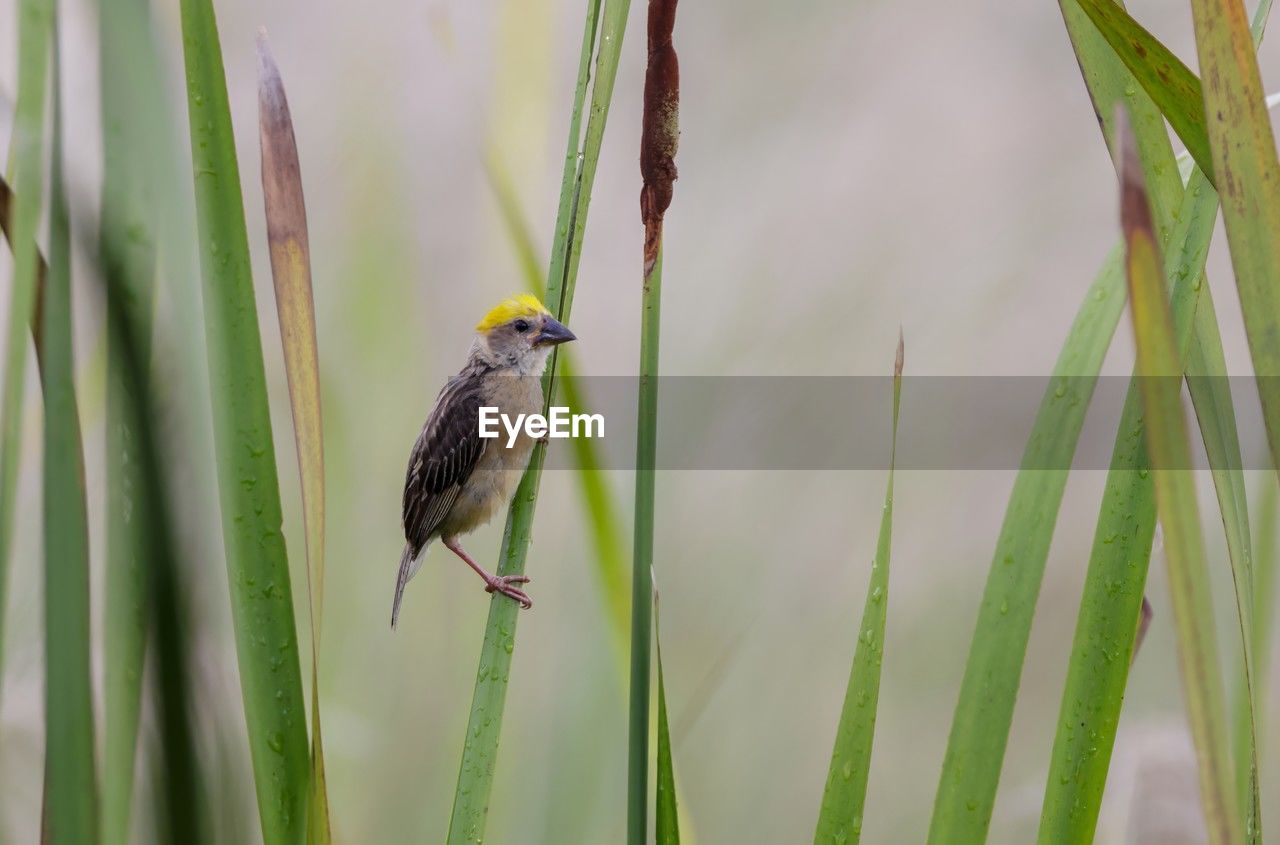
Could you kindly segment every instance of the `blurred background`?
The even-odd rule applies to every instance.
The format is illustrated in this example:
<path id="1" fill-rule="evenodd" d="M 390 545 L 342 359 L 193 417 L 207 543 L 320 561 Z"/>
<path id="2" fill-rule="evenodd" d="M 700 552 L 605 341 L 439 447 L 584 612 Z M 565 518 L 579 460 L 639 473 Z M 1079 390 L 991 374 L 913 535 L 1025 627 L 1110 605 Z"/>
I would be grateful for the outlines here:
<path id="1" fill-rule="evenodd" d="M 1080 300 L 1118 231 L 1114 176 L 1055 3 L 795 3 L 682 3 L 676 32 L 682 75 L 680 177 L 666 224 L 662 372 L 675 375 L 886 375 L 901 325 L 909 375 L 1047 375 Z M 299 496 L 258 183 L 255 29 L 267 26 L 291 102 L 307 196 L 324 396 L 328 485 L 328 568 L 321 665 L 328 775 L 335 836 L 346 842 L 441 841 L 446 831 L 489 596 L 459 561 L 435 547 L 408 591 L 399 630 L 387 628 L 400 535 L 400 497 L 407 454 L 442 381 L 460 367 L 475 323 L 496 300 L 524 285 L 484 165 L 490 155 L 512 180 L 544 254 L 549 250 L 584 3 L 543 0 L 354 3 L 222 0 L 217 6 L 248 215 L 299 624 L 307 619 Z M 682 805 L 699 843 L 800 842 L 811 837 L 853 650 L 882 502 L 885 472 L 667 471 L 658 476 L 656 579 L 662 593 L 663 652 Z M 621 842 L 625 812 L 626 702 L 572 472 L 552 470 L 544 476 L 529 564 L 536 609 L 522 615 L 488 830 L 492 843 Z M 869 843 L 923 840 L 972 628 L 1013 472 L 912 470 L 899 475 L 884 676 L 864 831 Z M 178 483 L 183 549 L 194 578 L 201 707 L 218 716 L 219 799 L 242 807 L 245 824 L 226 838 L 254 842 L 257 832 L 216 510 L 196 268 L 176 261 L 163 269 L 157 360 L 174 387 L 164 424 L 190 446 Z M 637 369 L 640 245 L 638 153 L 645 3 L 635 2 L 593 199 L 572 320 L 583 375 L 633 375 Z M 1148 589 L 1156 619 L 1131 675 L 1098 841 L 1199 842 L 1194 763 L 1184 725 L 1162 555 L 1155 555 Z M 1017 844 L 1033 838 L 1104 472 L 1081 471 L 1070 479 L 1043 585 L 990 841 Z M 0 705 L 0 841 L 37 840 L 43 752 L 38 403 L 32 375 Z M 96 25 L 90 3 L 62 3 L 68 171 L 76 227 L 95 229 L 101 176 Z M 77 342 L 98 612 L 101 604 L 104 339 L 94 288 L 80 276 Z M 1249 372 L 1244 335 L 1221 232 L 1208 262 L 1232 373 Z M 1195 68 L 1189 8 L 1172 0 L 1134 0 L 1130 11 Z M 7 146 L 16 74 L 15 28 L 0 27 L 0 117 Z M 1230 587 L 1222 534 L 1207 520 L 1223 635 L 1228 644 Z M 155 11 L 176 84 L 182 77 L 176 2 L 161 0 Z M 1131 330 L 1122 322 L 1103 373 L 1125 376 L 1132 366 Z M 1264 737 L 1264 814 L 1278 807 L 1274 730 Z M 502 531 L 494 524 L 467 544 L 480 561 L 494 560 Z M 632 474 L 612 470 L 607 477 L 629 522 Z M 179 150 L 188 149 L 182 89 L 173 84 Z M 1268 91 L 1280 85 L 1274 49 L 1260 56 Z M 1107 441 L 1116 418 L 1092 414 L 1085 429 Z M 15 21 L 14 0 L 0 0 L 0 20 Z"/>

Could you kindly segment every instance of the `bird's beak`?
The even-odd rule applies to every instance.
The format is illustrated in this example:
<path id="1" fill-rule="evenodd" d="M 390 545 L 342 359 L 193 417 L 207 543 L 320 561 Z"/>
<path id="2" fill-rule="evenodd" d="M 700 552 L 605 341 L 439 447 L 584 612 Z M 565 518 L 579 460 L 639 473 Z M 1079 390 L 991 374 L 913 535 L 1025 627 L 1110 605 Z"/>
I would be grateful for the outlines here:
<path id="1" fill-rule="evenodd" d="M 535 342 L 536 346 L 555 345 L 576 340 L 576 336 L 564 325 L 552 317 L 546 317 L 538 337 Z"/>

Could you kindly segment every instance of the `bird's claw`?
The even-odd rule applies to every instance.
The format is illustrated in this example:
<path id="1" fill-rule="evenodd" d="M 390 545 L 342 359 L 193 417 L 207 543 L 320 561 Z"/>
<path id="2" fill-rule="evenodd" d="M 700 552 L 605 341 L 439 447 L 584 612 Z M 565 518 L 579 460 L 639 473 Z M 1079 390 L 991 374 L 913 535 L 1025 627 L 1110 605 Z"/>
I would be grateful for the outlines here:
<path id="1" fill-rule="evenodd" d="M 500 593 L 518 602 L 522 609 L 528 609 L 532 607 L 532 602 L 527 593 L 513 585 L 531 582 L 530 576 L 518 575 L 509 575 L 507 576 L 495 576 L 486 582 L 486 593 Z"/>

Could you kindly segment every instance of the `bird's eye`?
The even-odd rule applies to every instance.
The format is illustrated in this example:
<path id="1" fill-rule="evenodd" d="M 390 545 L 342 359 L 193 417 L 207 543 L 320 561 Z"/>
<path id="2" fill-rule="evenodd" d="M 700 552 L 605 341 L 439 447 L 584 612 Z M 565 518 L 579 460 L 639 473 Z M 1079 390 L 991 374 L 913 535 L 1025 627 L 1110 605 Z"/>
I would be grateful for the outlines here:
<path id="1" fill-rule="evenodd" d="M 514 326 L 515 330 L 519 333 L 524 333 L 528 331 L 530 327 L 530 323 L 523 319 L 515 321 Z"/>

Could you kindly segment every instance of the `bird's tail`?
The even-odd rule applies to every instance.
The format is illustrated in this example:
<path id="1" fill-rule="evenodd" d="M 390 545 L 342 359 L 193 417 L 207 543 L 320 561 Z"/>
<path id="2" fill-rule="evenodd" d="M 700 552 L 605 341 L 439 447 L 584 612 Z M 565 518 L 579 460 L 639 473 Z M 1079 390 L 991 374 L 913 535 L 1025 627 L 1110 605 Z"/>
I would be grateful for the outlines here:
<path id="1" fill-rule="evenodd" d="M 395 629 L 406 584 L 418 571 L 421 567 L 421 561 L 425 551 L 425 546 L 415 555 L 413 545 L 406 543 L 400 561 L 396 586 L 395 590 L 391 620 L 391 628 Z"/>

